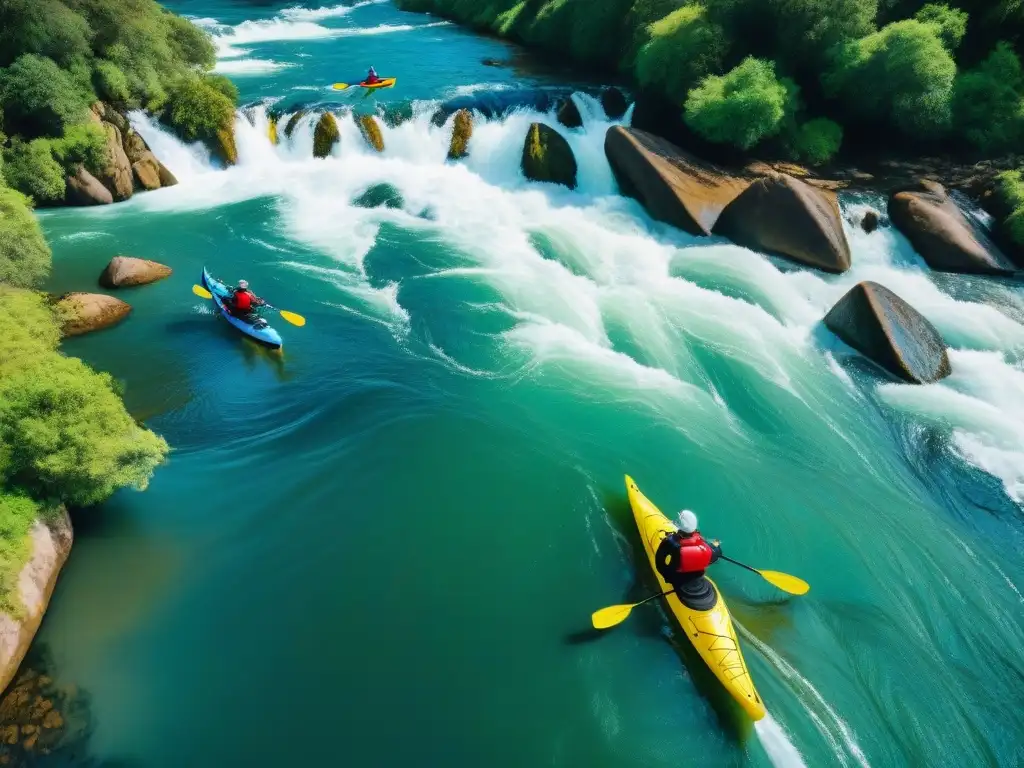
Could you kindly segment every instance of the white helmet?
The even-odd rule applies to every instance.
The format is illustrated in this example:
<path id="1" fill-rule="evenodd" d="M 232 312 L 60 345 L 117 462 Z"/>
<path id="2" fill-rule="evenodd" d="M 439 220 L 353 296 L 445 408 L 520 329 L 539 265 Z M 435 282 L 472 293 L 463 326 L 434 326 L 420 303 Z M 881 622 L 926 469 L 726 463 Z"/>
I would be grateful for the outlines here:
<path id="1" fill-rule="evenodd" d="M 685 510 L 680 511 L 678 517 L 680 529 L 684 534 L 691 534 L 697 531 L 698 525 L 697 516 L 692 511 L 683 509 Z"/>
<path id="2" fill-rule="evenodd" d="M 248 282 L 247 281 L 243 279 L 244 280 L 239 280 L 238 284 L 238 288 L 242 289 L 243 290 L 247 290 L 249 286 Z"/>

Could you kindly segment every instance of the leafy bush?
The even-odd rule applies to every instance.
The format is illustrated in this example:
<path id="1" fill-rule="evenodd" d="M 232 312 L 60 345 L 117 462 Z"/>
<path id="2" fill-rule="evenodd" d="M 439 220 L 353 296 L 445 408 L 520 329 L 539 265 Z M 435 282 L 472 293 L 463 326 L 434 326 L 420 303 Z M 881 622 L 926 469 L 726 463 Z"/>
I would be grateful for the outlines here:
<path id="1" fill-rule="evenodd" d="M 121 487 L 144 488 L 152 471 L 164 458 L 168 447 L 162 439 L 137 425 L 124 409 L 109 375 L 94 372 L 79 360 L 52 353 L 34 365 L 0 380 L 0 453 L 4 456 L 0 468 L 7 485 L 24 489 L 36 498 L 85 505 L 101 502 Z"/>
<path id="2" fill-rule="evenodd" d="M 997 178 L 996 190 L 997 202 L 1000 208 L 1006 212 L 1006 217 L 1002 224 L 1002 228 L 1011 241 L 1020 247 L 1024 248 L 1024 175 L 1019 169 L 1001 173 Z"/>
<path id="3" fill-rule="evenodd" d="M 822 77 L 824 88 L 831 96 L 843 99 L 844 110 L 863 119 L 893 127 L 908 135 L 936 136 L 946 130 L 950 121 L 951 101 L 956 65 L 938 35 L 939 26 L 914 20 L 891 23 L 877 32 L 839 47 L 829 69 Z"/>
<path id="4" fill-rule="evenodd" d="M 791 151 L 795 158 L 812 165 L 820 165 L 826 163 L 833 158 L 838 151 L 842 143 L 843 131 L 842 127 L 833 121 L 826 118 L 816 118 L 799 125 L 788 143 Z"/>
<path id="5" fill-rule="evenodd" d="M 956 81 L 953 102 L 953 118 L 957 131 L 978 149 L 988 152 L 1012 151 L 1024 137 L 1024 73 L 1019 59 L 1007 42 L 1001 42 L 976 69 L 963 73 Z"/>
<path id="6" fill-rule="evenodd" d="M 212 87 L 224 95 L 234 105 L 238 103 L 239 97 L 239 91 L 236 85 L 230 79 L 223 75 L 215 74 L 207 74 L 204 78 L 208 85 Z"/>
<path id="7" fill-rule="evenodd" d="M 67 173 L 71 173 L 76 166 L 81 164 L 94 174 L 101 172 L 110 162 L 106 134 L 100 126 L 94 123 L 83 123 L 66 127 L 63 137 L 50 141 L 52 152 Z"/>
<path id="8" fill-rule="evenodd" d="M 648 40 L 640 49 L 636 56 L 634 70 L 637 81 L 645 87 L 655 86 L 677 103 L 685 101 L 688 91 L 706 75 L 718 69 L 724 52 L 722 30 L 707 21 L 704 7 L 695 4 L 682 7 L 647 28 Z"/>
<path id="9" fill-rule="evenodd" d="M 86 19 L 60 0 L 5 0 L 0 5 L 0 66 L 8 66 L 20 55 L 25 53 L 45 56 L 65 65 L 77 59 L 85 59 L 91 54 L 90 39 L 92 31 Z"/>
<path id="10" fill-rule="evenodd" d="M 128 104 L 132 99 L 132 91 L 127 77 L 115 63 L 100 58 L 94 65 L 94 84 L 98 94 L 106 101 L 116 104 Z"/>
<path id="11" fill-rule="evenodd" d="M 51 147 L 51 141 L 46 139 L 37 139 L 26 143 L 15 138 L 10 149 L 4 152 L 5 169 L 4 174 L 7 181 L 11 186 L 37 203 L 47 203 L 62 200 L 65 194 L 65 173 L 61 165 L 55 160 Z"/>
<path id="12" fill-rule="evenodd" d="M 937 26 L 940 39 L 948 50 L 953 51 L 958 48 L 967 31 L 968 14 L 964 11 L 952 8 L 944 4 L 930 4 L 923 6 L 913 18 L 921 22 Z"/>
<path id="13" fill-rule="evenodd" d="M 192 75 L 178 80 L 170 87 L 167 107 L 164 113 L 164 120 L 174 128 L 183 139 L 189 141 L 214 139 L 218 131 L 232 123 L 234 114 L 234 104 L 217 86 L 217 81 L 207 77 Z"/>
<path id="14" fill-rule="evenodd" d="M 749 57 L 724 76 L 709 76 L 696 88 L 691 91 L 685 105 L 685 120 L 692 129 L 710 141 L 732 144 L 742 149 L 749 149 L 763 139 L 777 134 L 782 128 L 787 106 L 795 101 L 796 86 L 790 82 L 777 78 L 773 63 Z"/>
<path id="15" fill-rule="evenodd" d="M 0 285 L 0 348 L 3 352 L 0 356 L 0 378 L 7 377 L 34 364 L 46 353 L 57 349 L 60 339 L 60 333 L 45 295 L 31 290 L 17 289 Z"/>
<path id="16" fill-rule="evenodd" d="M 41 514 L 41 506 L 22 494 L 9 494 L 0 490 L 0 611 L 19 618 L 24 609 L 19 593 L 18 582 L 20 572 L 31 556 L 31 541 L 29 533 L 33 523 Z"/>
<path id="17" fill-rule="evenodd" d="M 51 263 L 51 253 L 36 219 L 32 214 L 27 199 L 13 189 L 0 187 L 0 282 L 15 286 L 28 287 L 40 284 L 49 274 Z"/>
<path id="18" fill-rule="evenodd" d="M 205 70 L 209 70 L 213 68 L 216 62 L 215 48 L 208 34 L 191 22 L 182 17 L 171 14 L 164 14 L 163 21 L 166 26 L 168 43 L 176 58 L 184 62 L 189 66 Z M 233 98 L 237 101 L 237 89 Z"/>
<path id="19" fill-rule="evenodd" d="M 27 54 L 20 57 L 8 68 L 0 73 L 0 105 L 3 109 L 6 127 L 9 133 L 19 133 L 31 136 L 59 136 L 62 132 L 64 124 L 77 122 L 84 118 L 93 95 L 77 85 L 68 74 L 50 59 L 32 54 Z"/>

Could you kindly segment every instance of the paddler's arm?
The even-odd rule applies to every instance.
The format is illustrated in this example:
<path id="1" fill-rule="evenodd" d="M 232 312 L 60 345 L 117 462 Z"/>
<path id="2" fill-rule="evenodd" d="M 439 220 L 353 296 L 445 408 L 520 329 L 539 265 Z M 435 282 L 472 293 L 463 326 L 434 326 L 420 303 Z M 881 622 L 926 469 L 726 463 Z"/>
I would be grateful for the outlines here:
<path id="1" fill-rule="evenodd" d="M 712 551 L 711 564 L 715 563 L 722 555 L 722 550 L 720 541 L 716 539 L 707 542 Z"/>

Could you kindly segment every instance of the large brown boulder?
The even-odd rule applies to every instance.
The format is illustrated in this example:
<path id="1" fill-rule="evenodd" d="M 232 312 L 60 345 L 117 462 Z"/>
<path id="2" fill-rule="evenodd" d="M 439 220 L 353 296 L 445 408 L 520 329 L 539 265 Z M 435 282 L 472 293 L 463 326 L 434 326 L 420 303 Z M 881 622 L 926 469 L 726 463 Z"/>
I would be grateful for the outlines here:
<path id="1" fill-rule="evenodd" d="M 157 160 L 158 171 L 161 187 L 167 187 L 177 185 L 178 181 L 174 174 L 161 163 Z"/>
<path id="2" fill-rule="evenodd" d="M 978 227 L 969 222 L 949 197 L 942 185 L 932 181 L 922 180 L 909 187 L 895 192 L 889 199 L 888 210 L 890 220 L 908 238 L 915 250 L 933 269 L 950 272 L 988 274 L 1010 274 L 1016 270 Z"/>
<path id="3" fill-rule="evenodd" d="M 159 168 L 159 163 L 151 152 L 147 152 L 142 158 L 132 164 L 132 168 L 137 187 L 146 190 L 154 190 L 161 188 L 161 180 Z"/>
<path id="4" fill-rule="evenodd" d="M 113 197 L 107 188 L 81 165 L 79 165 L 74 175 L 68 176 L 66 180 L 66 190 L 65 201 L 68 205 L 78 206 L 104 205 L 113 203 Z"/>
<path id="5" fill-rule="evenodd" d="M 643 131 L 614 125 L 605 136 L 605 152 L 622 192 L 638 199 L 652 217 L 696 235 L 709 235 L 723 209 L 747 187 L 749 182 L 732 176 L 713 165 L 695 158 L 664 139 Z"/>
<path id="6" fill-rule="evenodd" d="M 357 124 L 364 139 L 370 147 L 378 152 L 384 152 L 384 141 L 382 132 L 380 126 L 374 116 L 370 115 L 360 115 L 357 119 Z"/>
<path id="7" fill-rule="evenodd" d="M 115 201 L 122 201 L 131 197 L 134 190 L 134 179 L 130 163 L 124 150 L 121 132 L 116 126 L 104 121 L 102 126 L 106 135 L 107 161 L 105 167 L 96 177 L 111 193 Z"/>
<path id="8" fill-rule="evenodd" d="M 837 302 L 824 319 L 824 324 L 846 343 L 897 377 L 912 383 L 930 383 L 948 376 L 951 372 L 946 345 L 935 327 L 911 306 L 893 292 L 874 282 L 866 281 L 857 284 Z"/>
<path id="9" fill-rule="evenodd" d="M 747 248 L 774 253 L 828 272 L 839 273 L 849 269 L 851 262 L 850 249 L 843 230 L 842 219 L 836 196 L 785 174 L 774 172 L 753 182 L 723 210 L 714 227 L 714 233 L 722 235 Z"/>
<path id="10" fill-rule="evenodd" d="M 582 127 L 583 123 L 582 117 L 577 106 L 572 98 L 565 98 L 557 112 L 556 116 L 559 123 L 570 129 L 575 128 Z"/>
<path id="11" fill-rule="evenodd" d="M 115 256 L 108 264 L 99 277 L 99 285 L 108 288 L 115 288 L 136 286 L 151 283 L 169 276 L 172 272 L 171 268 L 153 261 L 124 256 Z"/>
<path id="12" fill-rule="evenodd" d="M 453 119 L 451 138 L 447 157 L 451 160 L 463 159 L 468 153 L 468 144 L 473 132 L 473 125 L 472 116 L 468 109 L 463 108 L 456 112 Z"/>
<path id="13" fill-rule="evenodd" d="M 539 123 L 532 123 L 524 142 L 522 158 L 522 170 L 528 180 L 558 183 L 574 189 L 577 183 L 577 164 L 573 153 L 566 139 L 549 126 Z"/>
<path id="14" fill-rule="evenodd" d="M 130 305 L 116 298 L 100 294 L 78 293 L 68 293 L 57 302 L 58 311 L 62 319 L 62 332 L 64 336 L 74 336 L 110 327 L 122 321 L 131 311 Z"/>
<path id="15" fill-rule="evenodd" d="M 123 135 L 123 147 L 129 162 L 133 164 L 142 159 L 145 154 L 150 152 L 149 148 L 142 136 L 133 130 L 130 130 Z"/>
<path id="16" fill-rule="evenodd" d="M 334 146 L 341 139 L 336 119 L 332 113 L 324 112 L 315 126 L 313 144 L 313 155 L 317 158 L 325 158 L 329 156 Z"/>

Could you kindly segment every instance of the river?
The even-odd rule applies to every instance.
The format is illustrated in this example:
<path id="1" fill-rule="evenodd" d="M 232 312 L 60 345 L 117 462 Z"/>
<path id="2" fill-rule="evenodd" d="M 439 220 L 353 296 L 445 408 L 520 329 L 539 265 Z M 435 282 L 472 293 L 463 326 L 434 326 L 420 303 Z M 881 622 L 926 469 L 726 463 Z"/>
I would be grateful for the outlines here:
<path id="1" fill-rule="evenodd" d="M 147 768 L 242 765 L 634 766 L 1013 765 L 1024 761 L 1024 568 L 1024 302 L 1019 283 L 932 273 L 892 228 L 866 234 L 849 225 L 854 268 L 840 277 L 803 270 L 715 239 L 696 239 L 651 220 L 635 202 L 618 195 L 602 146 L 609 124 L 586 83 L 530 66 L 506 44 L 379 1 L 332 7 L 207 0 L 168 2 L 216 35 L 220 69 L 238 83 L 248 114 L 238 116 L 239 165 L 225 172 L 139 115 L 135 123 L 182 183 L 113 207 L 42 214 L 56 256 L 50 290 L 89 289 L 109 257 L 120 252 L 172 265 L 172 278 L 125 294 L 135 313 L 115 330 L 66 342 L 65 349 L 121 380 L 129 409 L 166 438 L 174 450 L 145 493 L 126 492 L 77 518 L 77 541 L 38 640 L 54 678 L 87 693 L 91 758 Z M 738 624 L 745 656 L 771 716 L 752 730 L 680 648 L 659 605 L 644 606 L 622 627 L 596 639 L 586 632 L 592 610 L 650 594 L 624 492 L 625 472 L 667 513 L 689 506 L 732 558 L 806 578 L 812 592 L 790 599 L 753 575 L 722 562 L 713 571 Z M 890 383 L 822 328 L 820 319 L 846 289 L 874 279 L 909 300 L 936 325 L 951 346 L 952 377 L 929 387 Z M 525 182 L 517 166 L 527 125 L 554 117 L 529 106 L 477 118 L 467 161 L 446 163 L 447 129 L 430 123 L 438 102 L 575 92 L 586 126 L 568 135 L 580 165 L 578 191 Z M 250 347 L 190 291 L 204 265 L 230 282 L 243 277 L 274 304 L 307 316 L 304 329 L 277 322 L 286 342 L 280 359 Z M 382 156 L 365 147 L 346 109 L 374 103 L 329 84 L 358 77 L 371 65 L 399 86 L 370 98 L 412 109 L 413 120 L 385 129 Z M 267 104 L 287 114 L 306 104 L 337 110 L 343 136 L 333 158 L 311 160 L 312 116 L 276 148 L 267 140 Z M 401 206 L 366 208 L 353 202 L 376 183 L 400 192 Z M 846 213 L 885 199 L 846 196 Z M 519 61 L 515 66 L 484 66 L 485 58 Z"/>

